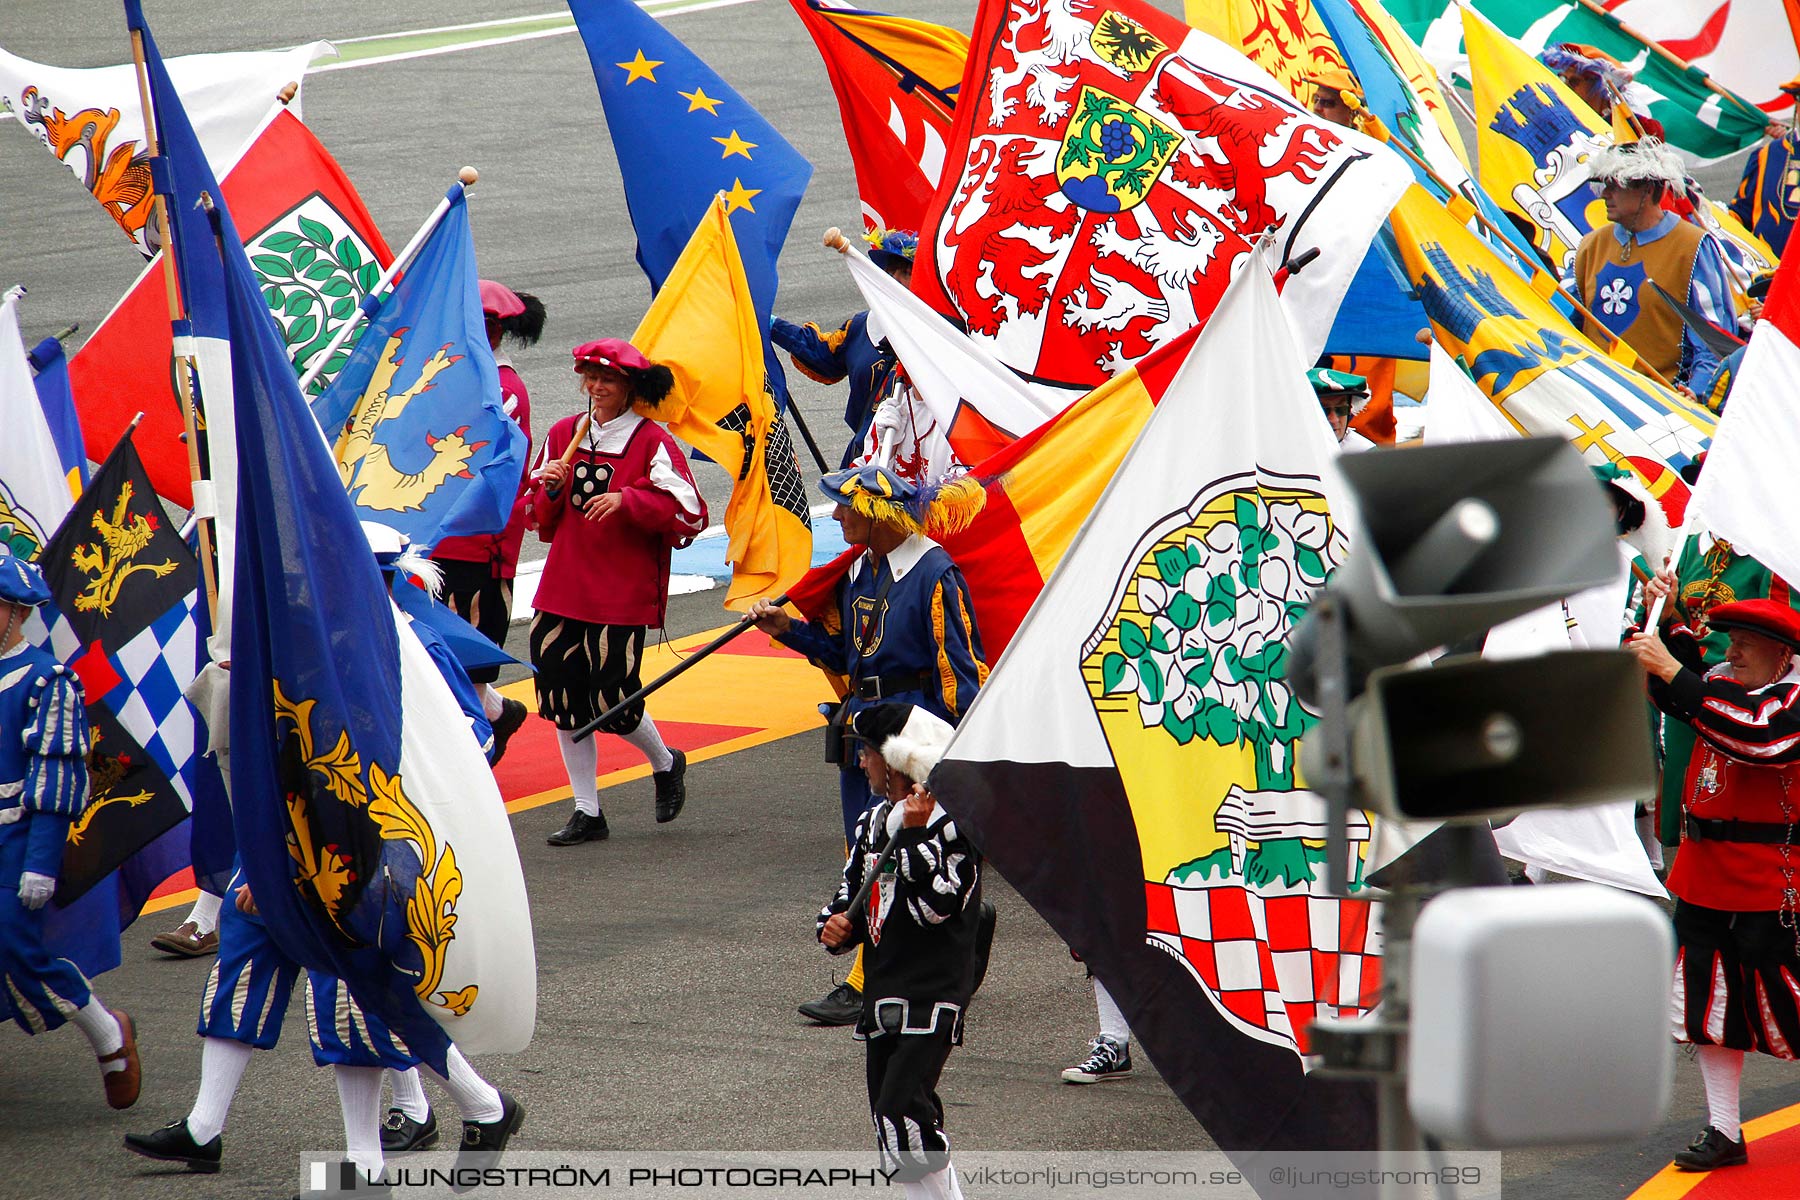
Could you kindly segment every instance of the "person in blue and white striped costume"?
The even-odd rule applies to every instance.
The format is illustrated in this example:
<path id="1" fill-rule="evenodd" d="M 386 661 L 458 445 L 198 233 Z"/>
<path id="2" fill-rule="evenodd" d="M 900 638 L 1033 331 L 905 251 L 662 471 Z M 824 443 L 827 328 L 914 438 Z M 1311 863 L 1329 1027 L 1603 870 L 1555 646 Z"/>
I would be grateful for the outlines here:
<path id="1" fill-rule="evenodd" d="M 202 994 L 197 1032 L 202 1039 L 201 1082 L 190 1114 L 150 1133 L 126 1135 L 125 1148 L 146 1158 L 179 1163 L 197 1173 L 217 1173 L 222 1161 L 222 1134 L 230 1106 L 255 1049 L 272 1049 L 278 1042 L 291 994 L 303 969 L 283 951 L 258 915 L 253 895 L 236 864 L 219 927 L 218 956 Z M 437 1141 L 437 1127 L 417 1080 L 418 1058 L 374 1015 L 361 1009 L 338 978 L 318 971 L 306 971 L 308 1033 L 315 1064 L 333 1068 L 346 1138 L 346 1157 L 368 1180 L 380 1177 L 386 1151 L 425 1149 Z M 463 1150 L 498 1153 L 522 1119 L 522 1106 L 481 1077 L 453 1045 L 442 1081 L 463 1113 Z M 470 734 L 491 754 L 492 734 L 472 686 L 439 637 L 432 655 L 470 720 Z M 423 1119 L 411 1123 L 400 1143 L 384 1137 L 380 1112 L 383 1070 L 395 1072 L 397 1094 L 415 1095 L 423 1110 Z M 228 783 L 229 728 L 225 718 L 223 669 L 209 667 L 214 683 L 192 698 L 207 716 L 212 751 L 220 755 Z M 426 569 L 426 559 L 407 556 L 405 538 L 386 526 L 365 524 L 371 547 L 384 571 Z M 437 638 L 425 625 L 411 623 L 422 639 Z"/>
<path id="2" fill-rule="evenodd" d="M 106 1008 L 79 969 L 66 959 L 51 957 L 44 944 L 45 909 L 54 892 L 70 822 L 81 815 L 89 796 L 87 765 L 88 725 L 80 681 L 47 652 L 24 642 L 21 630 L 32 609 L 50 600 L 50 591 L 37 567 L 0 547 L 0 788 L 0 976 L 5 988 L 0 1006 L 30 1036 L 72 1022 L 87 1036 L 100 1062 L 108 1105 L 118 1110 L 131 1106 L 139 1095 L 141 1072 L 131 1017 Z"/>

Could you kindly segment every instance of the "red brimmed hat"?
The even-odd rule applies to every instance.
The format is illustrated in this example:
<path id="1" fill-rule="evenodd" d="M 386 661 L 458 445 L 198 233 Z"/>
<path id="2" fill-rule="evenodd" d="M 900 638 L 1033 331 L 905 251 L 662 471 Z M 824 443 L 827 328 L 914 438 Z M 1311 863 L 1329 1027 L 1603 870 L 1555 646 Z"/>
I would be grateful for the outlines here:
<path id="1" fill-rule="evenodd" d="M 482 279 L 477 282 L 484 313 L 503 320 L 520 315 L 526 311 L 526 305 L 515 291 L 493 280 Z"/>
<path id="2" fill-rule="evenodd" d="M 1800 614 L 1787 605 L 1765 598 L 1721 604 L 1708 610 L 1707 621 L 1714 630 L 1745 630 L 1763 635 L 1800 651 Z"/>
<path id="3" fill-rule="evenodd" d="M 590 364 L 620 372 L 628 380 L 630 393 L 634 401 L 643 408 L 653 409 L 670 394 L 676 382 L 670 367 L 653 363 L 638 349 L 623 339 L 606 338 L 581 344 L 573 350 L 574 368 L 578 372 Z"/>
<path id="4" fill-rule="evenodd" d="M 583 365 L 593 364 L 627 372 L 647 371 L 653 365 L 644 355 L 627 341 L 616 338 L 604 338 L 577 346 L 573 351 L 575 369 L 579 370 Z"/>

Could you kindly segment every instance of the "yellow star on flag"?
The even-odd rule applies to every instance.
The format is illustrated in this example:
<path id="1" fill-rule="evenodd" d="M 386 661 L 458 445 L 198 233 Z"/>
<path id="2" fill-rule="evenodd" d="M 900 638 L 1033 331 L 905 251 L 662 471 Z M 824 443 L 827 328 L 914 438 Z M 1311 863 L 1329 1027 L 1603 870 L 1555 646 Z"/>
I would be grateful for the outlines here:
<path id="1" fill-rule="evenodd" d="M 749 150 L 754 148 L 759 144 L 748 142 L 740 138 L 738 133 L 734 128 L 728 138 L 713 137 L 712 139 L 723 147 L 722 158 L 737 154 L 750 159 Z"/>
<path id="2" fill-rule="evenodd" d="M 711 115 L 717 115 L 717 109 L 723 100 L 706 96 L 702 87 L 697 86 L 693 92 L 680 92 L 679 94 L 690 101 L 688 113 L 703 108 Z"/>
<path id="3" fill-rule="evenodd" d="M 627 72 L 627 86 L 641 78 L 656 82 L 653 73 L 654 68 L 662 66 L 663 62 L 659 60 L 648 60 L 640 48 L 634 60 L 627 62 L 621 62 L 614 64 Z"/>
<path id="4" fill-rule="evenodd" d="M 734 178 L 734 184 L 731 190 L 724 193 L 724 197 L 727 202 L 727 215 L 741 208 L 754 213 L 754 208 L 750 201 L 754 196 L 759 194 L 763 189 L 746 189 L 740 179 Z"/>

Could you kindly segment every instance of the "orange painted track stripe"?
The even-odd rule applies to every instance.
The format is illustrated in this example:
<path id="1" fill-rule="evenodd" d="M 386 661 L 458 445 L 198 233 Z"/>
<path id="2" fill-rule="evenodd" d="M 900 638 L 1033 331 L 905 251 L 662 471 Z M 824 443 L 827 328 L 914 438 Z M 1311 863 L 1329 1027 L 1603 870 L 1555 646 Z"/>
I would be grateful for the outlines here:
<path id="1" fill-rule="evenodd" d="M 657 693 L 650 703 L 659 722 L 718 726 L 751 730 L 687 751 L 692 764 L 743 751 L 822 726 L 817 704 L 834 698 L 821 672 L 799 656 L 779 647 L 771 651 L 765 635 L 751 631 Z M 686 653 L 709 642 L 727 627 L 719 627 L 646 648 L 640 674 L 652 680 L 677 664 Z M 564 785 L 506 799 L 508 813 L 522 812 L 568 799 L 570 789 Z M 140 916 L 191 904 L 199 892 L 193 886 L 156 895 L 145 903 Z M 647 762 L 600 774 L 597 787 L 605 789 L 641 779 L 651 774 Z M 535 707 L 532 681 L 528 678 L 498 688 L 503 695 Z"/>
<path id="2" fill-rule="evenodd" d="M 1680 1200 L 1711 1176 L 1709 1172 L 1688 1172 L 1677 1170 L 1672 1164 L 1665 1167 L 1631 1194 L 1626 1200 Z M 1743 1133 L 1748 1143 L 1783 1132 L 1800 1124 L 1800 1103 L 1742 1123 Z"/>

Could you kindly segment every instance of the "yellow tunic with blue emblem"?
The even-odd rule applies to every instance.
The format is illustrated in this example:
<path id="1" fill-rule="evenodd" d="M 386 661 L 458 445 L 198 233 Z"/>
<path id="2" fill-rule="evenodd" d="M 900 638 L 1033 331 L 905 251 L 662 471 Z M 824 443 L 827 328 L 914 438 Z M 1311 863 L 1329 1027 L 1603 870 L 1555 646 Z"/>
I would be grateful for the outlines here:
<path id="1" fill-rule="evenodd" d="M 1575 273 L 1582 299 L 1611 332 L 1619 335 L 1666 379 L 1674 382 L 1681 364 L 1684 327 L 1678 312 L 1649 293 L 1652 280 L 1678 298 L 1686 299 L 1703 233 L 1695 226 L 1677 220 L 1665 231 L 1653 230 L 1639 237 L 1621 236 L 1621 227 L 1608 224 L 1591 232 L 1580 242 L 1575 259 Z M 1601 346 L 1607 345 L 1606 334 L 1584 321 L 1584 331 Z"/>

